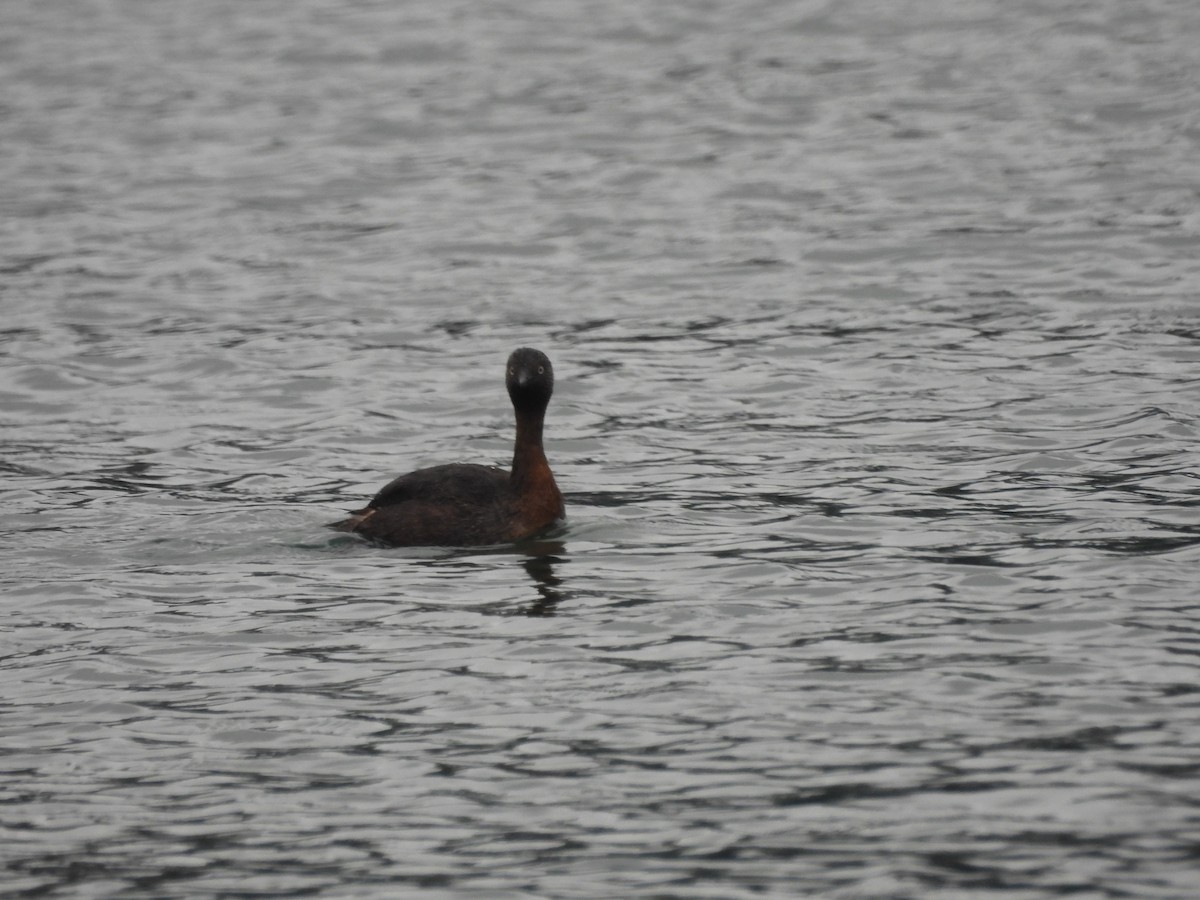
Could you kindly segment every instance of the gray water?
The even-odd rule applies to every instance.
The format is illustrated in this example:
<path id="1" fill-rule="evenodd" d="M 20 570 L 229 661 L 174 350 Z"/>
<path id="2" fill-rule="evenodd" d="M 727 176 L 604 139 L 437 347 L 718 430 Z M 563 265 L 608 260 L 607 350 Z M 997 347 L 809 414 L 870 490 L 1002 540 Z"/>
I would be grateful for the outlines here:
<path id="1" fill-rule="evenodd" d="M 7 3 L 0 14 L 0 437 L 4 508 L 0 555 L 0 893 L 9 898 L 486 897 L 1185 898 L 1200 892 L 1200 500 L 1195 453 L 1200 395 L 1200 6 L 1192 2 L 795 2 L 162 2 Z M 568 502 L 569 522 L 541 541 L 509 548 L 386 550 L 322 529 L 399 472 L 444 461 L 505 462 L 512 448 L 503 359 L 522 344 L 546 350 L 558 371 L 546 447 Z"/>

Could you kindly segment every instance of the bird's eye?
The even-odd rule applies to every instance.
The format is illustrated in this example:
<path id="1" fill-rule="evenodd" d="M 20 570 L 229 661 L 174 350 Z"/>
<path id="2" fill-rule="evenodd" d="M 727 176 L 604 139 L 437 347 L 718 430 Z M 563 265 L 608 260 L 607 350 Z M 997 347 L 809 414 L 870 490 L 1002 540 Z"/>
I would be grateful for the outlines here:
<path id="1" fill-rule="evenodd" d="M 511 376 L 515 375 L 515 369 L 510 367 L 508 370 L 508 375 Z"/>
<path id="2" fill-rule="evenodd" d="M 544 374 L 544 368 L 543 366 L 539 366 L 537 371 L 539 375 Z"/>

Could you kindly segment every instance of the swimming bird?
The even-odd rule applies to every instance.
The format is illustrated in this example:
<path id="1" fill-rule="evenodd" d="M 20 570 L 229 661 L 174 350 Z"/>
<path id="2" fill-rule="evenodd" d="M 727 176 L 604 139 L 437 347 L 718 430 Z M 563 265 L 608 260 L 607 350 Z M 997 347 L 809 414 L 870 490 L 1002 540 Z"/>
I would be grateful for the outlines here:
<path id="1" fill-rule="evenodd" d="M 382 488 L 365 507 L 329 527 L 393 546 L 473 546 L 512 542 L 537 534 L 564 517 L 564 502 L 543 450 L 543 421 L 554 387 L 554 374 L 549 358 L 539 350 L 521 347 L 508 356 L 506 386 L 515 412 L 516 430 L 512 470 L 474 464 L 450 464 L 421 469 L 399 476 Z"/>

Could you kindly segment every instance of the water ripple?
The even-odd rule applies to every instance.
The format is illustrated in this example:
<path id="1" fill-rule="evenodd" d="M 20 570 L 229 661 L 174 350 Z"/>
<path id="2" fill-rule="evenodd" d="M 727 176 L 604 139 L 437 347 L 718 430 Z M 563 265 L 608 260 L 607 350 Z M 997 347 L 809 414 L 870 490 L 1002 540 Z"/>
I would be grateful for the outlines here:
<path id="1" fill-rule="evenodd" d="M 279 4 L 216 7 L 22 6 L 7 22 L 0 236 L 0 460 L 5 486 L 0 858 L 13 896 L 460 896 L 1186 897 L 1194 890 L 1197 500 L 1197 341 L 1195 12 L 1164 0 L 1129 11 L 980 2 L 922 9 L 757 0 L 711 6 L 616 3 L 599 19 L 544 1 L 516 7 Z M 544 539 L 509 548 L 384 550 L 322 528 L 400 470 L 451 460 L 505 463 L 512 420 L 498 366 L 515 345 L 543 346 L 560 375 L 546 433 L 570 520 Z"/>

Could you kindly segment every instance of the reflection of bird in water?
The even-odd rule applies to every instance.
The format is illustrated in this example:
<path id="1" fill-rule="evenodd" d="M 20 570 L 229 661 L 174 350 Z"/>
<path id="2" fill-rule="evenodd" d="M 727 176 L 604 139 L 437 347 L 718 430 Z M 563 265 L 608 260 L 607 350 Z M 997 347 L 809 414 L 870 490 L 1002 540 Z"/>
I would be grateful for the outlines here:
<path id="1" fill-rule="evenodd" d="M 521 545 L 521 550 L 527 554 L 522 564 L 537 586 L 539 597 L 521 611 L 528 616 L 551 616 L 555 614 L 556 607 L 567 595 L 559 589 L 563 579 L 554 574 L 554 564 L 563 562 L 562 557 L 565 551 L 565 544 L 560 541 L 538 541 Z"/>

